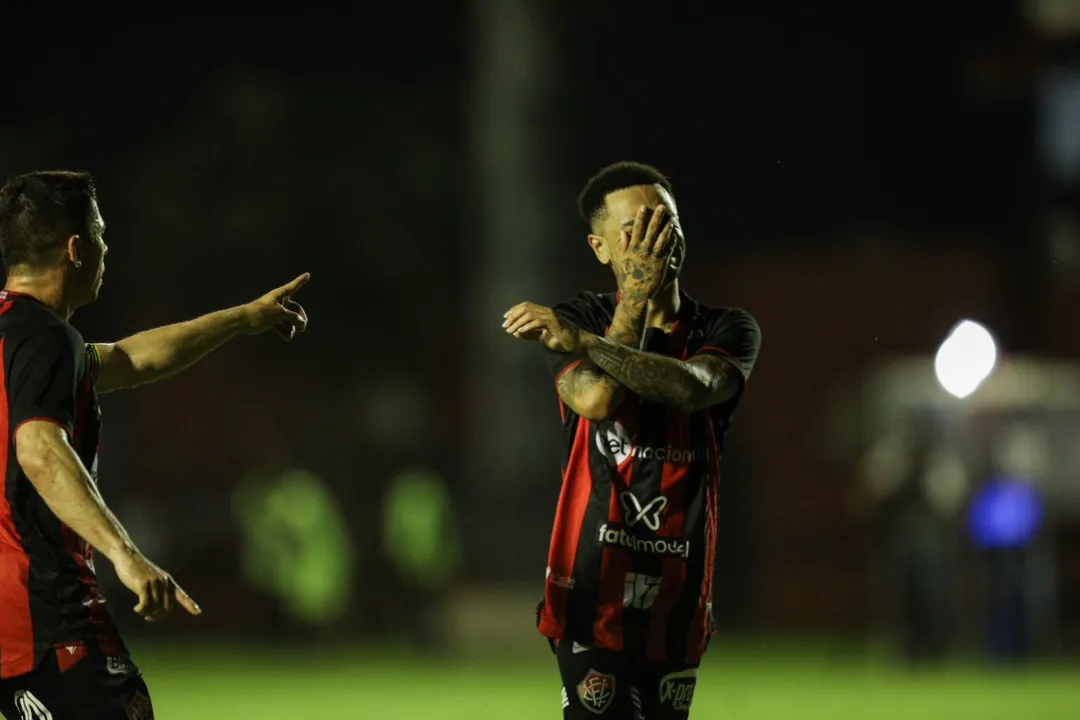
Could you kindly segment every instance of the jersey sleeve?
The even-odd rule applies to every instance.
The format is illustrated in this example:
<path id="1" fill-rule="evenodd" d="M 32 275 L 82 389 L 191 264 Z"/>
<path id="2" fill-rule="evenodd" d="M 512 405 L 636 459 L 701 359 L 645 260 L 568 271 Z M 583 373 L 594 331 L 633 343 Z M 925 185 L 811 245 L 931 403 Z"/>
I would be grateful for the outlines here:
<path id="1" fill-rule="evenodd" d="M 66 330 L 58 325 L 41 329 L 21 338 L 6 338 L 7 342 L 15 341 L 6 360 L 9 425 L 13 434 L 21 424 L 34 420 L 46 420 L 61 426 L 71 435 L 74 427 L 77 386 L 81 371 L 83 359 Z"/>
<path id="2" fill-rule="evenodd" d="M 92 382 L 96 382 L 100 371 L 101 356 L 97 345 L 92 343 L 85 343 L 84 361 L 85 371 L 90 377 Z"/>
<path id="3" fill-rule="evenodd" d="M 579 328 L 593 334 L 604 334 L 608 322 L 598 295 L 591 292 L 584 292 L 569 300 L 556 305 L 552 308 L 559 316 Z M 556 379 L 567 370 L 585 359 L 585 355 L 578 353 L 561 353 L 545 349 L 547 364 L 552 377 Z"/>
<path id="4" fill-rule="evenodd" d="M 707 329 L 703 347 L 696 354 L 708 353 L 717 354 L 726 358 L 741 371 L 744 381 L 749 378 L 757 359 L 761 342 L 761 333 L 758 325 L 750 314 L 740 309 L 728 309 L 720 312 Z"/>

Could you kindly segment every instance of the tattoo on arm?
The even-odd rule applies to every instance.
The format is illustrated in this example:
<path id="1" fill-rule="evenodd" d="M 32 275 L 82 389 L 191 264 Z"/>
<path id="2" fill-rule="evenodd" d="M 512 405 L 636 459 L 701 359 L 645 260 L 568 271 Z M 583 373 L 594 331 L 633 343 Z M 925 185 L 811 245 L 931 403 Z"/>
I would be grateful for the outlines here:
<path id="1" fill-rule="evenodd" d="M 646 303 L 621 302 L 617 307 L 606 336 L 613 342 L 633 348 L 640 348 L 644 338 L 645 311 Z"/>
<path id="2" fill-rule="evenodd" d="M 621 383 L 590 360 L 584 359 L 577 366 L 561 375 L 557 383 L 557 389 L 561 398 L 568 403 L 583 392 L 606 392 L 612 396 L 612 407 L 616 407 L 625 395 L 625 388 Z M 637 305 L 622 303 L 617 307 L 606 337 L 615 343 L 632 347 L 638 347 L 642 341 L 644 321 L 644 304 Z"/>
<path id="3" fill-rule="evenodd" d="M 619 345 L 606 338 L 598 338 L 588 349 L 588 356 L 598 367 L 622 383 L 625 387 L 646 399 L 685 412 L 692 413 L 729 399 L 737 389 L 739 380 L 737 373 L 730 364 L 719 358 L 711 356 L 685 361 L 645 352 Z"/>
<path id="4" fill-rule="evenodd" d="M 622 266 L 619 270 L 618 275 L 618 280 L 620 288 L 626 284 L 626 280 L 631 278 L 639 282 L 643 280 L 645 276 L 643 269 L 637 265 L 630 259 L 624 259 Z M 644 305 L 648 300 L 648 296 L 644 293 L 636 285 L 626 293 L 630 301 L 636 304 Z"/>
<path id="5" fill-rule="evenodd" d="M 601 370 L 592 361 L 583 360 L 575 367 L 561 374 L 557 382 L 557 390 L 562 399 L 569 404 L 575 398 L 586 392 L 594 392 L 602 390 L 615 394 L 623 390 L 622 385 L 612 377 Z"/>

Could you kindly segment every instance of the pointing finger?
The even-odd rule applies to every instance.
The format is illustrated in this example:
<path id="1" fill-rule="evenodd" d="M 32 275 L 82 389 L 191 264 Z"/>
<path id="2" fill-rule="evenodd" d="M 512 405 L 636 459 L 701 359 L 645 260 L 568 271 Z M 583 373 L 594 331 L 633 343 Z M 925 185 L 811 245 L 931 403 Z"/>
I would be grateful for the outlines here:
<path id="1" fill-rule="evenodd" d="M 194 616 L 198 616 L 202 614 L 202 610 L 190 595 L 177 585 L 175 588 L 175 597 L 180 606 L 184 608 L 188 613 Z"/>
<path id="2" fill-rule="evenodd" d="M 310 280 L 310 273 L 304 273 L 280 288 L 281 293 L 284 297 L 288 297 L 295 293 Z"/>

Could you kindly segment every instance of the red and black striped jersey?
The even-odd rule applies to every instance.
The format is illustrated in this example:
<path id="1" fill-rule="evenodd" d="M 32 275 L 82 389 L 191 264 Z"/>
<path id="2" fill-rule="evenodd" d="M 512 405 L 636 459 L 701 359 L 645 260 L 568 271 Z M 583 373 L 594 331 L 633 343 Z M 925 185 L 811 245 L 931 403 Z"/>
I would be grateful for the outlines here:
<path id="1" fill-rule="evenodd" d="M 646 330 L 642 350 L 684 360 L 705 352 L 727 358 L 740 372 L 743 385 L 731 400 L 701 412 L 687 414 L 629 394 L 611 419 L 598 423 L 588 422 L 560 403 L 565 436 L 562 487 L 550 546 L 544 602 L 540 612 L 539 631 L 549 638 L 630 653 L 655 661 L 698 662 L 711 635 L 711 596 L 716 537 L 721 444 L 758 354 L 761 331 L 746 311 L 701 305 L 683 294 L 677 320 L 669 332 L 653 328 Z M 586 292 L 554 308 L 564 319 L 593 334 L 606 335 L 616 309 L 617 295 Z M 550 368 L 556 378 L 586 358 L 570 354 L 549 352 Z"/>
<path id="2" fill-rule="evenodd" d="M 16 458 L 15 433 L 21 424 L 40 419 L 61 426 L 96 484 L 101 421 L 94 385 L 98 354 L 65 319 L 34 298 L 0 290 L 0 434 L 6 437 L 0 464 L 4 469 L 0 499 L 0 679 L 32 672 L 51 647 L 92 643 L 109 656 L 123 656 L 127 653 L 100 594 L 94 569 L 92 549 L 52 513 L 26 476 Z"/>

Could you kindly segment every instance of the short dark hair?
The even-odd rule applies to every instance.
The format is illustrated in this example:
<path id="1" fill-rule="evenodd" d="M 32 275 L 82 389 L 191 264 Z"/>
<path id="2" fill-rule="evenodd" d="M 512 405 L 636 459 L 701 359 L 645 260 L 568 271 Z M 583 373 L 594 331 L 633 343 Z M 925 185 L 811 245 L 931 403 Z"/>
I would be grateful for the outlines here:
<path id="1" fill-rule="evenodd" d="M 0 252 L 8 269 L 19 267 L 41 268 L 54 262 L 71 236 L 87 233 L 92 202 L 96 201 L 96 189 L 94 179 L 89 173 L 73 171 L 39 171 L 16 176 L 8 181 L 0 190 Z"/>
<path id="2" fill-rule="evenodd" d="M 673 194 L 670 180 L 652 165 L 628 161 L 622 161 L 607 166 L 590 178 L 578 197 L 578 208 L 581 216 L 591 227 L 605 209 L 605 199 L 610 193 L 640 185 L 658 185 L 664 188 L 669 194 Z"/>

